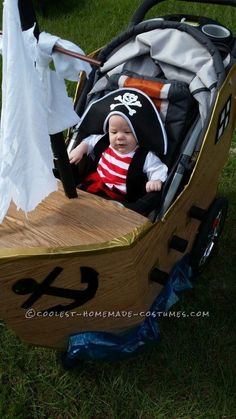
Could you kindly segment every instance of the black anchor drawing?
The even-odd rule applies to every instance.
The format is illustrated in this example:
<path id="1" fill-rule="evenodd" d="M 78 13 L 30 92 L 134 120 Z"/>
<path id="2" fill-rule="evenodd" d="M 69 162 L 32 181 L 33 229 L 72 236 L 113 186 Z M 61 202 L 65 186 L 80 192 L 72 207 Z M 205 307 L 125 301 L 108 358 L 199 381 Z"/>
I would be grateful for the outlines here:
<path id="1" fill-rule="evenodd" d="M 72 303 L 65 305 L 59 304 L 48 308 L 42 311 L 45 312 L 55 312 L 59 313 L 68 310 L 81 306 L 94 297 L 98 288 L 98 273 L 93 268 L 87 267 L 80 267 L 81 279 L 81 283 L 87 283 L 88 285 L 85 290 L 76 290 L 57 287 L 51 285 L 64 269 L 60 267 L 55 267 L 40 284 L 34 278 L 23 278 L 17 281 L 12 287 L 13 292 L 19 295 L 26 295 L 31 293 L 30 297 L 21 305 L 21 308 L 27 309 L 31 308 L 36 301 L 44 295 L 49 295 L 66 298 L 74 300 Z"/>

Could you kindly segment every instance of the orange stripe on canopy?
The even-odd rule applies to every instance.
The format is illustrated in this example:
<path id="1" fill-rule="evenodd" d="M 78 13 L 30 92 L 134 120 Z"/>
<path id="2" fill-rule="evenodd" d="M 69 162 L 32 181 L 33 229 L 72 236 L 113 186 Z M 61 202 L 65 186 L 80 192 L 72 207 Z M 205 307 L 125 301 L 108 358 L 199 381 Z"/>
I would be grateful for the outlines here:
<path id="1" fill-rule="evenodd" d="M 142 91 L 148 95 L 153 101 L 158 110 L 160 110 L 161 102 L 160 95 L 161 97 L 161 91 L 164 85 L 163 83 L 159 82 L 142 79 L 132 78 L 134 77 L 129 77 L 125 80 L 124 84 L 124 88 L 136 88 Z"/>

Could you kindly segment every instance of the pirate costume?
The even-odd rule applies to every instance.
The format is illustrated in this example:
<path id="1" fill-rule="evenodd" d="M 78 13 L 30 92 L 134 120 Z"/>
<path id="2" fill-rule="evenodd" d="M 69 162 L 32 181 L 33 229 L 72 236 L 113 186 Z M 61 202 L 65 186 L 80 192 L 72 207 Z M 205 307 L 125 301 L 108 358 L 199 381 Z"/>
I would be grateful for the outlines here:
<path id="1" fill-rule="evenodd" d="M 82 187 L 86 191 L 126 203 L 132 203 L 146 194 L 146 184 L 148 180 L 159 180 L 165 182 L 167 175 L 167 166 L 162 163 L 157 154 L 162 155 L 166 153 L 167 145 L 166 134 L 158 112 L 150 99 L 143 93 L 136 89 L 119 89 L 108 94 L 90 105 L 82 118 L 79 128 L 80 135 L 88 145 L 88 155 L 92 158 L 93 164 L 92 172 L 87 175 L 83 180 Z M 123 117 L 128 124 L 133 134 L 137 141 L 137 147 L 132 151 L 126 154 L 120 153 L 112 148 L 109 141 L 108 127 L 109 119 L 112 115 L 119 115 Z M 87 134 L 92 134 L 88 138 Z"/>

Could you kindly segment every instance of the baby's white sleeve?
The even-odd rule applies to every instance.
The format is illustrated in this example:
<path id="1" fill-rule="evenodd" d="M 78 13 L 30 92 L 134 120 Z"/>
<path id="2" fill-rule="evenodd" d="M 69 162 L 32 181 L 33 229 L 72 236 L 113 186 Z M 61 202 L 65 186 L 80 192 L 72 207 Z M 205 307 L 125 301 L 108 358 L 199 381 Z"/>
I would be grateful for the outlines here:
<path id="1" fill-rule="evenodd" d="M 88 144 L 88 150 L 87 155 L 93 154 L 92 153 L 95 146 L 102 136 L 103 135 L 98 135 L 92 134 L 94 135 L 91 135 L 85 138 L 83 141 Z"/>
<path id="2" fill-rule="evenodd" d="M 167 176 L 168 168 L 153 152 L 149 152 L 146 157 L 143 169 L 144 173 L 146 173 L 148 178 L 148 180 L 159 180 L 163 182 L 166 180 Z"/>

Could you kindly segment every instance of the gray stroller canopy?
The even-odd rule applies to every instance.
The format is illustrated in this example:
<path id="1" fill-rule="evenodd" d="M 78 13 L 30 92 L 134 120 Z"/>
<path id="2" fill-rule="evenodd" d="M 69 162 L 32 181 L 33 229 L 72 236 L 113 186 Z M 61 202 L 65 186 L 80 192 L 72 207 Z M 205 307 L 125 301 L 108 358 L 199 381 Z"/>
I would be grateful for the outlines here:
<path id="1" fill-rule="evenodd" d="M 90 93 L 96 93 L 106 90 L 107 81 L 107 77 L 121 72 L 125 70 L 132 71 L 144 75 L 155 77 L 163 77 L 168 80 L 175 80 L 184 82 L 188 84 L 190 92 L 199 104 L 199 112 L 203 123 L 207 115 L 217 88 L 221 84 L 225 77 L 224 65 L 221 57 L 217 49 L 210 40 L 197 29 L 177 22 L 169 22 L 157 19 L 143 22 L 130 29 L 126 32 L 114 40 L 102 51 L 101 57 L 104 63 L 100 70 L 102 76 L 97 82 Z"/>

